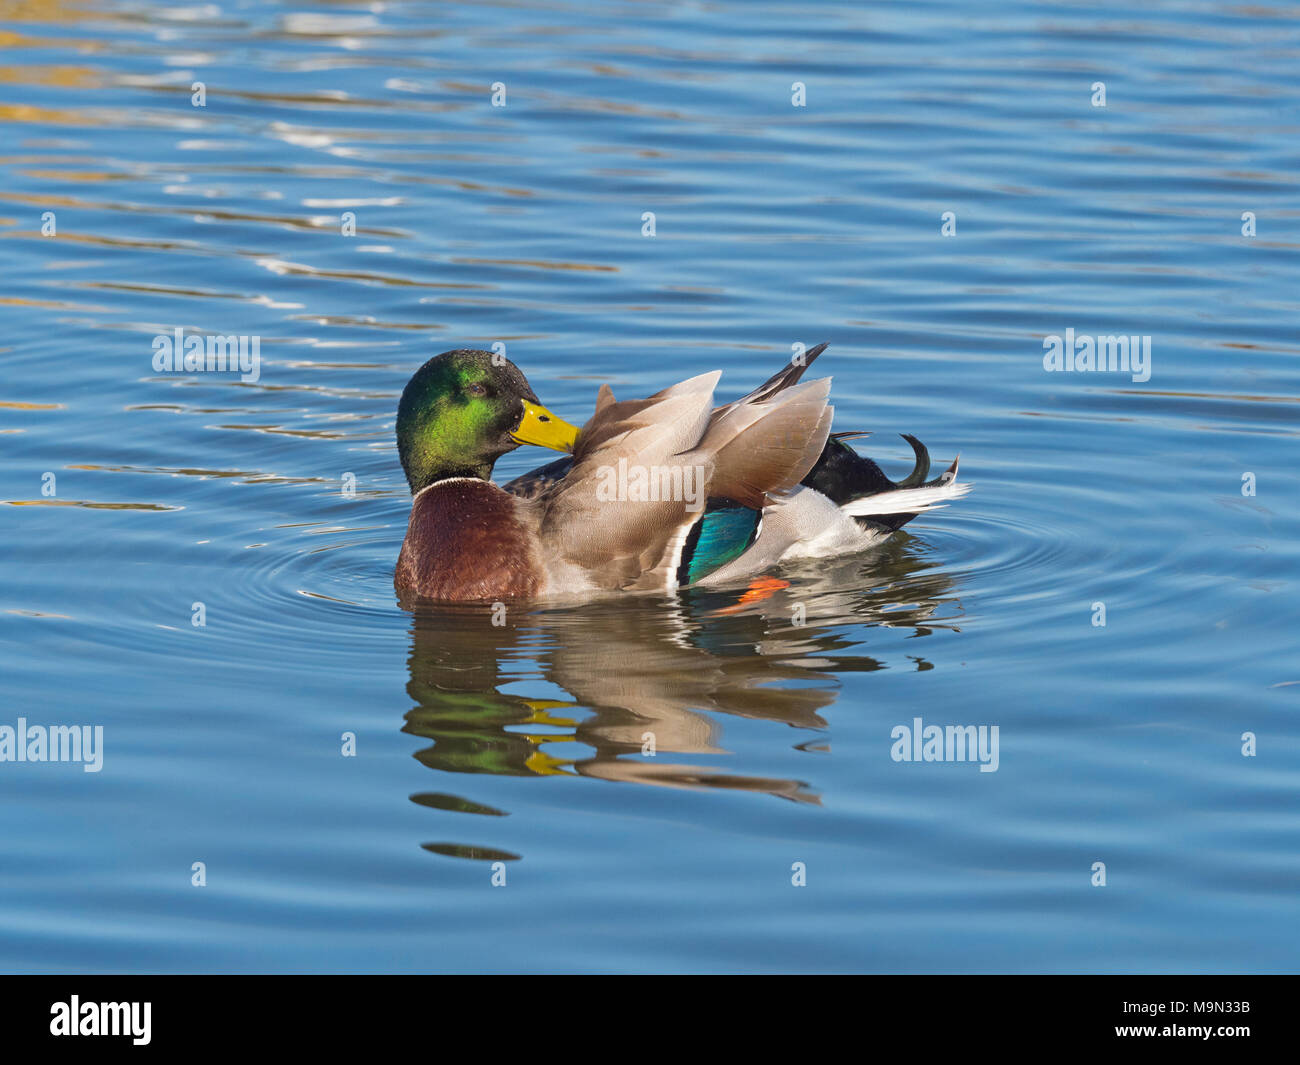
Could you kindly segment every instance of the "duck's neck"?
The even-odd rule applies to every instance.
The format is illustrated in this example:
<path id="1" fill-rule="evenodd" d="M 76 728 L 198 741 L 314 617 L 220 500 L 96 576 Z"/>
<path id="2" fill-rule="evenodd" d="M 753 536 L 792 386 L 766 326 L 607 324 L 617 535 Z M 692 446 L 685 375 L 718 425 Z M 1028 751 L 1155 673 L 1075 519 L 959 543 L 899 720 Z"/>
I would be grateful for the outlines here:
<path id="1" fill-rule="evenodd" d="M 457 478 L 465 478 L 490 481 L 493 465 L 492 461 L 476 465 L 470 464 L 448 464 L 428 465 L 416 470 L 407 468 L 407 478 L 413 495 L 417 494 L 425 488 L 440 481 Z"/>
<path id="2" fill-rule="evenodd" d="M 398 431 L 399 456 L 413 495 L 433 483 L 451 478 L 472 478 L 486 481 L 490 480 L 497 456 L 475 449 L 466 454 L 466 449 L 450 447 L 437 437 L 420 439 L 407 432 Z"/>

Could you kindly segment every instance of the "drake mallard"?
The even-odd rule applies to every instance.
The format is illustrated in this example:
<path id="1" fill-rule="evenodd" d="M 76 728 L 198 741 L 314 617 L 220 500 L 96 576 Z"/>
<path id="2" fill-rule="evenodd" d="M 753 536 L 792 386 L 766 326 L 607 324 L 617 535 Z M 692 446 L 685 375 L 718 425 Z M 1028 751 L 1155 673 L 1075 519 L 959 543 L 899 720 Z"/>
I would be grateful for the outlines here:
<path id="1" fill-rule="evenodd" d="M 760 576 L 785 560 L 836 556 L 872 548 L 921 512 L 964 495 L 971 485 L 956 483 L 957 460 L 940 477 L 928 481 L 929 457 L 923 444 L 904 434 L 916 456 L 913 472 L 897 483 L 847 443 L 865 433 L 831 433 L 830 378 L 800 383 L 801 376 L 827 345 L 821 344 L 779 371 L 743 399 L 715 408 L 711 397 L 722 371 L 704 373 L 643 399 L 618 402 L 606 384 L 600 387 L 593 416 L 579 429 L 545 410 L 518 367 L 489 351 L 466 349 L 444 352 L 425 363 L 410 379 L 400 399 L 396 427 L 400 459 L 414 499 L 395 575 L 395 588 L 403 595 L 455 601 L 584 597 L 603 591 L 665 591 Z M 547 447 L 568 454 L 502 486 L 489 481 L 496 460 L 523 443 Z"/>

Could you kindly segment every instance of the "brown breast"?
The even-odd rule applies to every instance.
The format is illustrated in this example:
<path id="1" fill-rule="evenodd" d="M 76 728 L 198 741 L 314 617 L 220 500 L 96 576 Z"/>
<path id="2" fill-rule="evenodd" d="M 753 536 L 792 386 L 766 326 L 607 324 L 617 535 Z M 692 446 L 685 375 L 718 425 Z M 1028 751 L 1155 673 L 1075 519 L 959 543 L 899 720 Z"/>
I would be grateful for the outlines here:
<path id="1" fill-rule="evenodd" d="M 520 520 L 515 499 L 490 482 L 471 479 L 453 479 L 424 488 L 413 500 L 407 531 L 394 576 L 397 591 L 438 600 L 463 601 L 536 597 L 543 580 L 533 535 Z"/>

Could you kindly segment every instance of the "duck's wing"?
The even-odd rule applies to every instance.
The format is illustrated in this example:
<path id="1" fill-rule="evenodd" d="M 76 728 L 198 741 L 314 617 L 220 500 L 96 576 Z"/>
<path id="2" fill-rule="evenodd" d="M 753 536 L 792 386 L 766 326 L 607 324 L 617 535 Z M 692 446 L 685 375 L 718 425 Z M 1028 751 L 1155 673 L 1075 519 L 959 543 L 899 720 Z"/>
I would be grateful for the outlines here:
<path id="1" fill-rule="evenodd" d="M 540 538 L 554 568 L 575 567 L 601 587 L 631 589 L 673 588 L 686 539 L 712 500 L 722 499 L 759 512 L 770 496 L 793 490 L 820 456 L 830 430 L 829 380 L 795 384 L 806 366 L 790 366 L 746 398 L 715 410 L 711 402 L 718 371 L 690 379 L 644 400 L 619 402 L 603 387 L 594 417 L 582 428 L 569 472 L 540 491 Z"/>
<path id="2" fill-rule="evenodd" d="M 743 398 L 715 409 L 710 418 L 715 422 L 738 406 L 762 402 L 771 399 L 778 393 L 798 383 L 804 372 L 829 345 L 824 342 L 804 352 Z M 574 456 L 564 456 L 519 476 L 502 486 L 505 491 L 524 499 L 536 499 L 556 482 L 568 475 L 574 464 Z M 608 385 L 602 385 L 598 396 L 596 413 L 616 401 Z M 656 397 L 635 402 L 647 405 Z M 870 434 L 845 434 L 835 434 L 844 437 Z M 633 404 L 625 404 L 625 408 L 629 413 Z M 676 389 L 690 383 L 682 382 Z M 622 411 L 617 416 L 626 417 Z"/>
<path id="3" fill-rule="evenodd" d="M 715 417 L 739 405 L 761 402 L 772 398 L 778 393 L 798 383 L 803 374 L 829 345 L 829 342 L 824 342 L 794 357 L 780 370 L 747 395 L 736 401 L 718 408 L 714 413 Z"/>
<path id="4" fill-rule="evenodd" d="M 574 463 L 573 455 L 565 455 L 560 458 L 519 476 L 503 485 L 503 490 L 522 499 L 530 500 L 538 498 L 553 484 L 568 474 Z"/>
<path id="5" fill-rule="evenodd" d="M 713 372 L 675 385 L 647 399 L 617 402 L 606 385 L 601 388 L 594 415 L 581 429 L 569 472 L 541 493 L 539 536 L 548 566 L 559 583 L 565 583 L 565 569 L 577 570 L 585 580 L 608 589 L 636 587 L 639 578 L 657 565 L 688 516 L 686 498 L 663 498 L 661 471 L 667 471 L 670 489 L 674 472 L 681 497 L 699 495 L 710 471 L 684 465 L 678 455 L 689 450 L 704 434 L 712 407 L 712 392 L 721 372 Z"/>

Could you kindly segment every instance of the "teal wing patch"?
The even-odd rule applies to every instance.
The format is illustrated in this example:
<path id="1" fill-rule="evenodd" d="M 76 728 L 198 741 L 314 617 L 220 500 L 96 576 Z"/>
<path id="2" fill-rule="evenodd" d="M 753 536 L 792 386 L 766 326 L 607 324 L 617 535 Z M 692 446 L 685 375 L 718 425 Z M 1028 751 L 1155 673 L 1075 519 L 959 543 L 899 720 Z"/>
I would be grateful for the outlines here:
<path id="1" fill-rule="evenodd" d="M 754 543 L 761 518 L 760 512 L 724 499 L 711 499 L 707 503 L 704 513 L 687 535 L 677 573 L 677 584 L 683 587 L 694 583 L 738 557 Z"/>

